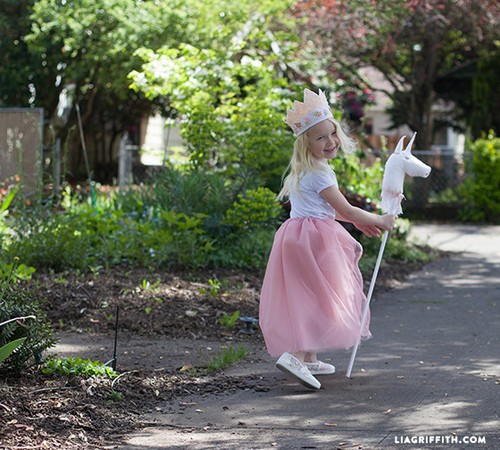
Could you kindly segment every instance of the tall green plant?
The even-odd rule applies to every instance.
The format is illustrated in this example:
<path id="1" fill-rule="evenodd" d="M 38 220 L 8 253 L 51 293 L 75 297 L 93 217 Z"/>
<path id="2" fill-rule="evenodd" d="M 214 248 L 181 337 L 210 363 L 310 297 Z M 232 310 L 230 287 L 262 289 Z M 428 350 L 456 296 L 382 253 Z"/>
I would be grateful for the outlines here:
<path id="1" fill-rule="evenodd" d="M 226 213 L 241 194 L 256 186 L 258 180 L 246 171 L 240 170 L 231 177 L 224 173 L 209 171 L 191 167 L 185 169 L 179 168 L 167 167 L 155 177 L 152 190 L 149 194 L 149 202 L 153 201 L 158 209 L 191 215 L 196 214 L 204 216 L 203 223 L 203 228 L 208 235 L 214 238 L 219 238 L 226 235 L 230 230 L 230 225 L 225 219 Z"/>

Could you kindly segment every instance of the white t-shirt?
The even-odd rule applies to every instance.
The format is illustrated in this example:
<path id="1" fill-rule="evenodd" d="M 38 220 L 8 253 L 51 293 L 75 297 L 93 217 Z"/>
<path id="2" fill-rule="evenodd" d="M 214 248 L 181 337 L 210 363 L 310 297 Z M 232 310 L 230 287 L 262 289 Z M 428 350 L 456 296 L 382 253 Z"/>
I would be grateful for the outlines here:
<path id="1" fill-rule="evenodd" d="M 334 186 L 338 188 L 338 184 L 335 173 L 329 165 L 325 164 L 323 168 L 313 171 L 308 172 L 299 180 L 299 189 L 290 193 L 291 211 L 290 218 L 302 218 L 309 217 L 321 219 L 334 219 L 336 215 L 334 208 L 320 195 L 320 192 L 329 187 Z"/>

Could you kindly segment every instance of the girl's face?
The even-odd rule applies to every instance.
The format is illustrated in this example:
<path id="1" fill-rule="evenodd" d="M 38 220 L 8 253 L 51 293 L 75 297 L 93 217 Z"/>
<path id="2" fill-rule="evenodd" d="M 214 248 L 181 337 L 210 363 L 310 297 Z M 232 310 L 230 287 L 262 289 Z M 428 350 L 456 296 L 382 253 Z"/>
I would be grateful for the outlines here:
<path id="1" fill-rule="evenodd" d="M 308 147 L 315 158 L 329 160 L 336 157 L 340 143 L 340 139 L 338 138 L 335 124 L 328 120 L 324 120 L 310 128 L 307 132 L 307 139 Z"/>

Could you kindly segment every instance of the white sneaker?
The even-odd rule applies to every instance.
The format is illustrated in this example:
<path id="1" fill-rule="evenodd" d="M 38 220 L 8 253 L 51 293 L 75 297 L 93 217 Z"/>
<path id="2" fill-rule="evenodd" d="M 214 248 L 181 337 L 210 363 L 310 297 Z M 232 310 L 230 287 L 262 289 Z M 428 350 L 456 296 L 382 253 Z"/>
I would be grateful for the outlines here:
<path id="1" fill-rule="evenodd" d="M 309 388 L 316 389 L 320 389 L 321 384 L 310 372 L 308 368 L 299 361 L 299 360 L 289 353 L 283 353 L 276 363 L 277 368 L 291 375 L 299 381 L 300 383 Z"/>
<path id="2" fill-rule="evenodd" d="M 333 365 L 325 363 L 321 361 L 318 361 L 314 362 L 306 362 L 305 365 L 308 369 L 311 374 L 314 375 L 323 375 L 334 374 L 336 369 Z"/>

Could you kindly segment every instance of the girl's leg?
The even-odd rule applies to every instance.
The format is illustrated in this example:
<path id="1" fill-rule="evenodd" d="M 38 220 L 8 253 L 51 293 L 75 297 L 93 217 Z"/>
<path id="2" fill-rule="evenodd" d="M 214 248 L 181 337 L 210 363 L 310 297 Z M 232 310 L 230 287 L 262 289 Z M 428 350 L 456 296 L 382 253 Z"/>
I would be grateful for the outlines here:
<path id="1" fill-rule="evenodd" d="M 293 356 L 299 360 L 303 365 L 306 360 L 306 356 L 309 354 L 306 352 L 295 352 L 297 353 L 293 353 Z"/>
<path id="2" fill-rule="evenodd" d="M 304 352 L 304 360 L 301 362 L 317 362 L 317 353 L 315 352 Z"/>

